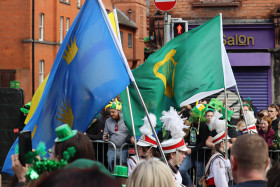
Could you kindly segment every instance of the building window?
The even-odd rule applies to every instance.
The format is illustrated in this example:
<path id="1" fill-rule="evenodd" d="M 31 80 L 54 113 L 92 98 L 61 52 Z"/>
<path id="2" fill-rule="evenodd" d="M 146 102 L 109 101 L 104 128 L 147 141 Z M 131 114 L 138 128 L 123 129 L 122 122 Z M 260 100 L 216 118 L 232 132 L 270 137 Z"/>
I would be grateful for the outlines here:
<path id="1" fill-rule="evenodd" d="M 41 13 L 39 15 L 39 41 L 43 41 L 44 39 L 44 15 L 45 14 Z"/>
<path id="2" fill-rule="evenodd" d="M 67 33 L 70 27 L 70 18 L 66 18 L 66 33 Z"/>
<path id="3" fill-rule="evenodd" d="M 132 34 L 130 33 L 128 33 L 128 47 L 131 48 L 132 48 Z"/>
<path id="4" fill-rule="evenodd" d="M 39 85 L 43 82 L 44 78 L 44 60 L 40 60 L 39 65 Z"/>
<path id="5" fill-rule="evenodd" d="M 80 8 L 81 6 L 81 1 L 79 0 L 77 0 L 77 7 Z"/>
<path id="6" fill-rule="evenodd" d="M 123 47 L 123 32 L 121 30 L 120 33 L 121 44 Z"/>
<path id="7" fill-rule="evenodd" d="M 60 43 L 62 43 L 63 39 L 63 17 L 60 17 Z"/>

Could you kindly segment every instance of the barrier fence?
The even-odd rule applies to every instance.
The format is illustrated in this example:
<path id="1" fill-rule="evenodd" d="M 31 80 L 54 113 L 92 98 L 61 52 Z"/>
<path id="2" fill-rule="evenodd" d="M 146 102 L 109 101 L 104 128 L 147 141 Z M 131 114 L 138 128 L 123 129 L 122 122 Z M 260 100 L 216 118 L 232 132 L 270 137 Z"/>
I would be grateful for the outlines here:
<path id="1" fill-rule="evenodd" d="M 94 141 L 90 141 L 95 145 L 95 155 L 97 155 L 96 160 L 97 160 L 103 163 L 106 167 L 107 166 L 106 159 L 107 155 L 107 151 L 105 154 L 104 147 L 107 143 L 108 144 L 112 145 L 114 149 L 115 153 L 114 161 L 114 165 L 118 164 L 117 163 L 116 151 L 117 151 L 115 144 L 113 142 L 109 141 L 106 142 L 102 140 L 92 140 Z M 269 156 L 272 161 L 272 164 L 276 162 L 279 162 L 280 150 L 269 150 Z M 203 162 L 204 168 L 207 163 L 208 160 L 211 155 L 211 149 L 207 147 L 203 147 L 202 149 L 203 151 Z M 194 179 L 196 179 L 196 172 L 194 171 L 198 170 L 194 167 L 193 167 L 190 172 L 190 175 L 192 179 L 194 184 L 197 185 L 198 181 Z M 131 144 L 126 143 L 122 145 L 120 149 L 120 158 L 122 158 L 122 151 L 125 147 L 133 145 Z M 99 149 L 100 151 L 99 146 L 103 146 L 102 151 L 103 149 L 102 156 L 103 157 L 100 161 L 99 154 L 100 156 Z M 120 165 L 122 165 L 122 159 L 120 159 Z M 195 146 L 188 146 L 189 148 L 193 148 Z M 196 160 L 198 160 L 198 153 L 197 156 Z M 103 145 L 98 145 L 101 144 Z"/>

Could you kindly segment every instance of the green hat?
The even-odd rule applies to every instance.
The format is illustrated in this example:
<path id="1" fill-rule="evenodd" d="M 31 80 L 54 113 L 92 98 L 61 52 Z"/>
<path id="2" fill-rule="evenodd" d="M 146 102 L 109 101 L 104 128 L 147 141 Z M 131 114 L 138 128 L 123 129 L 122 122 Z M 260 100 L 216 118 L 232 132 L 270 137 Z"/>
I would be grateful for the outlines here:
<path id="1" fill-rule="evenodd" d="M 32 102 L 27 102 L 29 103 L 25 104 L 23 108 L 20 108 L 21 112 L 25 113 L 23 114 L 28 114 L 30 109 L 31 103 Z"/>
<path id="2" fill-rule="evenodd" d="M 192 111 L 193 111 L 193 116 L 196 116 L 194 117 L 199 116 L 204 116 L 205 112 L 207 108 L 202 104 L 199 104 L 195 106 Z"/>
<path id="3" fill-rule="evenodd" d="M 209 107 L 216 109 L 218 111 L 220 111 L 223 106 L 223 103 L 217 99 L 213 98 L 210 100 Z"/>
<path id="4" fill-rule="evenodd" d="M 109 103 L 105 108 L 105 111 L 109 106 L 111 109 L 122 110 L 122 106 L 121 102 L 118 101 L 116 97 L 114 101 Z"/>
<path id="5" fill-rule="evenodd" d="M 235 112 L 228 109 L 227 112 L 227 120 L 230 121 L 232 116 L 234 113 Z M 225 109 L 226 108 L 222 107 L 222 115 L 224 115 L 220 118 L 225 119 Z"/>
<path id="6" fill-rule="evenodd" d="M 206 113 L 210 111 L 214 113 L 215 111 L 215 109 L 211 108 L 207 108 L 205 112 Z"/>
<path id="7" fill-rule="evenodd" d="M 56 137 L 55 142 L 62 142 L 71 138 L 77 134 L 77 130 L 72 130 L 69 126 L 68 124 L 64 124 L 60 126 L 55 129 L 55 134 L 56 132 L 57 138 Z"/>
<path id="8" fill-rule="evenodd" d="M 101 172 L 111 177 L 112 177 L 112 174 L 106 169 L 104 165 L 99 162 L 93 160 L 81 158 L 82 159 L 78 159 L 69 164 L 65 166 L 66 169 L 73 168 L 78 168 L 82 169 L 87 168 L 94 167 L 94 166 L 98 168 L 100 171 Z"/>
<path id="9" fill-rule="evenodd" d="M 145 37 L 144 40 L 144 42 L 149 42 L 149 37 Z"/>
<path id="10" fill-rule="evenodd" d="M 119 165 L 114 167 L 114 171 L 113 175 L 119 177 L 126 177 L 127 179 L 128 175 L 128 167 L 124 166 L 121 166 Z"/>

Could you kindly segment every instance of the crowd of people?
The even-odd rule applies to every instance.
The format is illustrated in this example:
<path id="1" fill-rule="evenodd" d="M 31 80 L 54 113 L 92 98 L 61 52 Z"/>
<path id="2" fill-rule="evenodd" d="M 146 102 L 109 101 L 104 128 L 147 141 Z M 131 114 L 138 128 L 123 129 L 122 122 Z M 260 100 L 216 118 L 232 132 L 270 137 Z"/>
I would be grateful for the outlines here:
<path id="1" fill-rule="evenodd" d="M 150 187 L 195 186 L 224 187 L 232 185 L 237 186 L 253 186 L 257 187 L 268 186 L 280 186 L 279 174 L 280 168 L 278 154 L 269 155 L 269 149 L 276 150 L 280 148 L 279 106 L 275 104 L 269 105 L 267 110 L 257 112 L 250 100 L 245 100 L 240 111 L 239 119 L 231 118 L 234 113 L 231 109 L 224 108 L 224 103 L 214 98 L 210 100 L 202 100 L 193 106 L 189 105 L 177 111 L 172 107 L 167 111 L 163 111 L 160 120 L 163 124 L 162 128 L 158 133 L 159 145 L 154 136 L 147 117 L 155 128 L 158 119 L 153 113 L 143 119 L 143 125 L 140 129 L 141 135 L 137 141 L 131 136 L 124 122 L 121 107 L 121 102 L 115 99 L 94 119 L 88 130 L 84 133 L 73 130 L 66 124 L 57 127 L 55 131 L 57 135 L 53 148 L 49 151 L 50 159 L 36 159 L 29 165 L 23 166 L 19 161 L 17 154 L 12 155 L 12 167 L 15 172 L 15 180 L 9 185 L 36 186 L 121 186 L 136 187 L 145 186 Z M 109 144 L 107 154 L 108 169 L 95 159 L 97 150 L 90 140 L 100 140 L 112 142 L 116 147 Z M 120 149 L 124 143 L 137 145 L 137 155 L 129 155 L 127 147 Z M 42 170 L 38 161 L 44 162 Z M 69 148 L 74 148 L 71 154 Z M 116 166 L 114 161 L 116 155 Z M 124 167 L 119 167 L 121 163 Z"/>

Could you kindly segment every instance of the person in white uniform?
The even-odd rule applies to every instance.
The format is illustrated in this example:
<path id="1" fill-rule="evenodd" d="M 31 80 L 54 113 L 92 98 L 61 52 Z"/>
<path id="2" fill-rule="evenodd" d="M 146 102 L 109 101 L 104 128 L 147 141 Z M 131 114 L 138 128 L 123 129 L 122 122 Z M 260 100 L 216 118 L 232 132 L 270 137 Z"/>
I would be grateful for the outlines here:
<path id="1" fill-rule="evenodd" d="M 207 164 L 205 169 L 207 178 L 206 183 L 208 187 L 227 187 L 230 180 L 232 180 L 231 167 L 230 160 L 226 157 L 225 152 L 225 148 L 226 132 L 220 132 L 220 133 L 216 135 L 213 139 L 213 143 L 215 144 L 215 151 L 214 153 L 209 160 Z"/>
<path id="2" fill-rule="evenodd" d="M 149 123 L 146 115 L 145 117 L 143 126 L 139 129 L 141 133 L 141 135 L 139 139 L 136 144 L 137 144 L 138 158 L 137 155 L 135 155 L 128 157 L 127 161 L 128 169 L 128 176 L 130 176 L 130 175 L 136 166 L 141 160 L 152 159 L 159 160 L 160 156 L 160 154 L 158 150 L 157 149 L 157 143 L 155 139 L 152 135 L 153 134 Z M 153 114 L 149 114 L 150 119 L 153 126 L 154 128 L 156 125 L 156 116 Z"/>
<path id="3" fill-rule="evenodd" d="M 171 106 L 169 112 L 163 111 L 163 117 L 162 115 L 161 120 L 163 123 L 163 128 L 164 126 L 167 131 L 170 131 L 171 135 L 172 138 L 162 142 L 161 144 L 162 148 L 172 172 L 173 176 L 175 179 L 175 185 L 178 186 L 183 186 L 182 183 L 182 177 L 178 169 L 180 165 L 186 156 L 186 154 L 190 154 L 192 149 L 188 149 L 184 141 L 185 132 L 182 130 L 187 127 L 184 124 L 184 120 L 178 115 L 176 110 L 172 107 Z"/>

